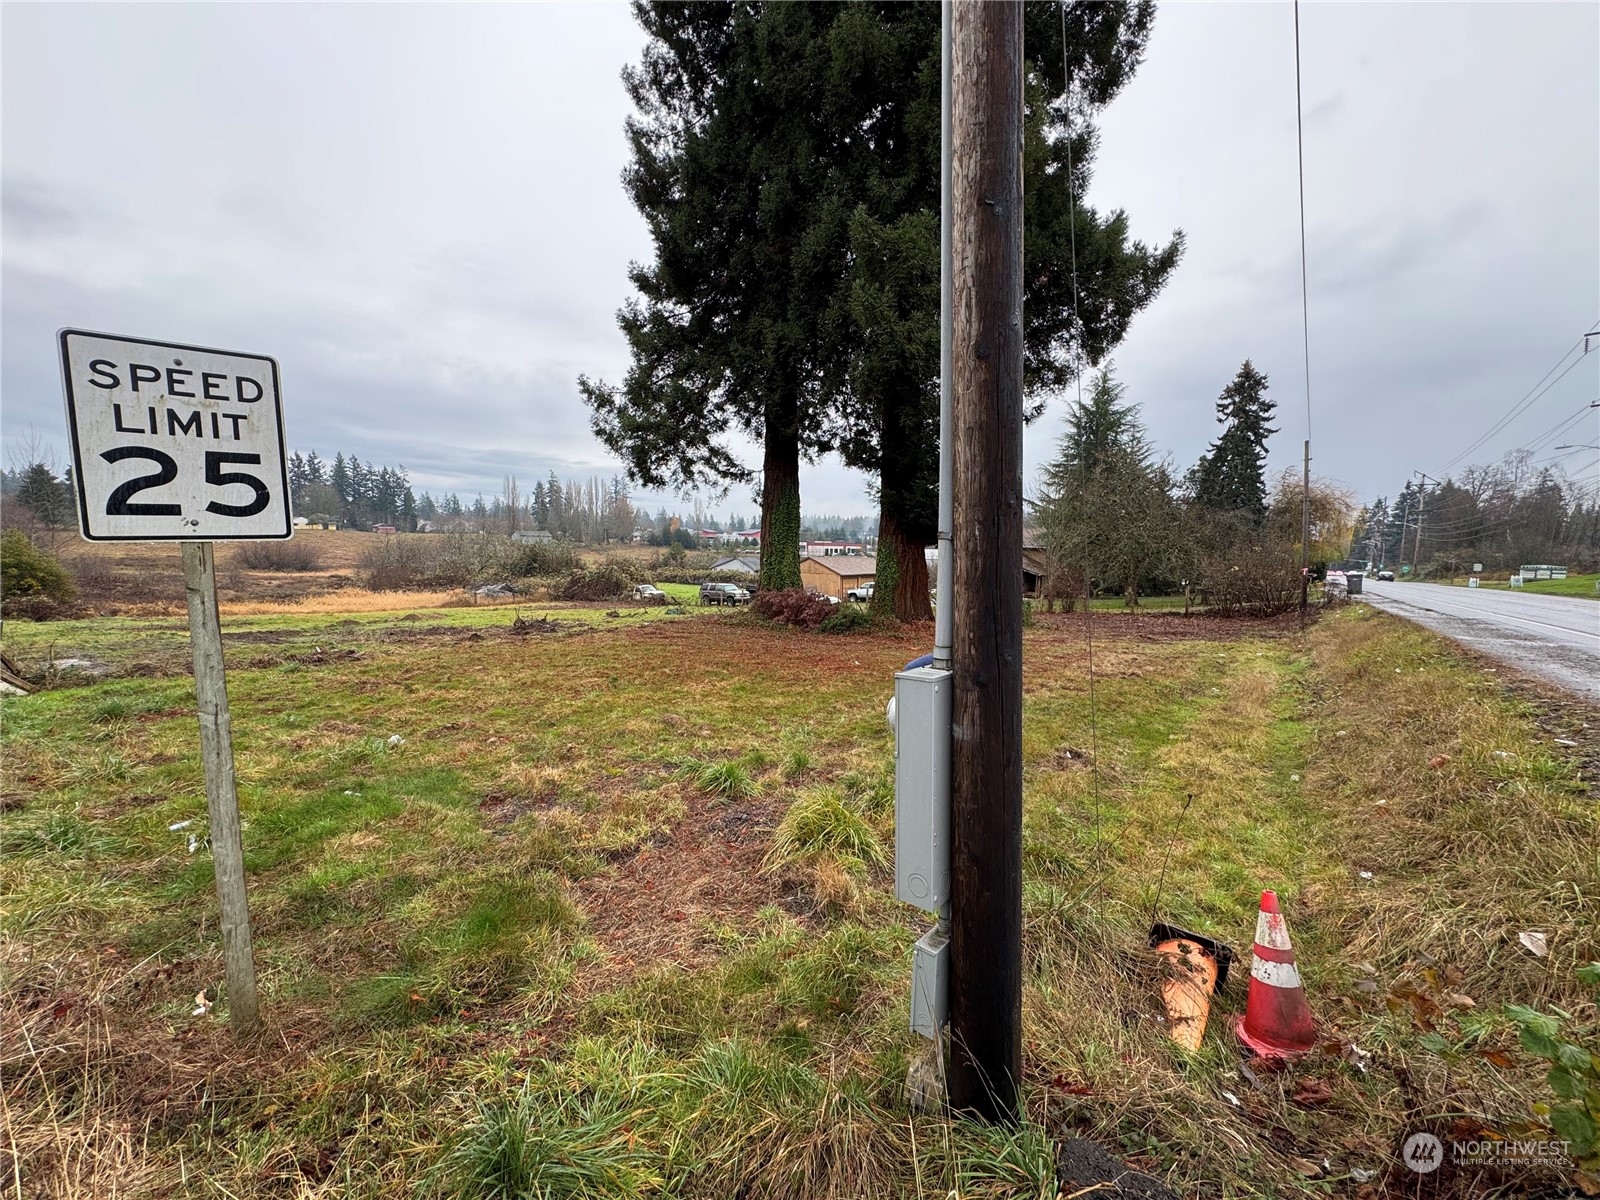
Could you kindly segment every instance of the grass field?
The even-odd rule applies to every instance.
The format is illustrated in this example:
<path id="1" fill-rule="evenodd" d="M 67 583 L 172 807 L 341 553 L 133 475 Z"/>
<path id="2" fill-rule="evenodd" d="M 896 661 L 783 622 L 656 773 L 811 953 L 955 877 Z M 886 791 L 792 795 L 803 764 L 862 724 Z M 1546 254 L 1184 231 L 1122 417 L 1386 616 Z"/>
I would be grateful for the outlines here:
<path id="1" fill-rule="evenodd" d="M 1082 618 L 1039 616 L 1025 637 L 1026 1122 L 992 1129 L 907 1109 L 904 1081 L 925 1045 L 905 1030 L 908 953 L 924 919 L 892 899 L 892 745 L 882 714 L 893 670 L 926 648 L 923 630 L 832 637 L 765 627 L 749 616 L 526 604 L 403 612 L 263 614 L 225 618 L 237 763 L 266 1034 L 237 1047 L 226 1031 L 210 861 L 202 838 L 205 811 L 182 621 L 128 619 L 6 626 L 7 650 L 29 667 L 76 658 L 51 691 L 4 701 L 3 1003 L 0 1033 L 10 1177 L 26 1196 L 1052 1197 L 1052 1138 L 1084 1133 L 1190 1195 L 1409 1195 L 1415 1180 L 1394 1156 L 1406 1131 L 1518 1130 L 1550 1091 L 1501 1010 L 1508 1001 L 1566 1013 L 1566 1038 L 1600 1033 L 1594 998 L 1573 973 L 1600 953 L 1600 822 L 1578 749 L 1556 745 L 1536 709 L 1434 637 L 1361 606 L 1334 613 L 1306 634 L 1176 617 L 1096 617 L 1092 705 Z M 1155 999 L 1160 970 L 1143 945 L 1152 914 L 1216 934 L 1247 955 L 1261 888 L 1282 895 L 1325 1045 L 1280 1074 L 1242 1068 L 1233 1039 L 1248 970 L 1235 970 L 1198 1056 L 1169 1046 Z M 1562 1185 L 1556 1173 L 1488 1168 L 1433 1177 L 1431 1196 Z M 1519 947 L 1528 929 L 1548 938 L 1543 959 Z"/>
<path id="2" fill-rule="evenodd" d="M 219 597 L 225 613 L 261 612 L 283 607 L 304 607 L 314 611 L 348 611 L 361 608 L 435 607 L 461 601 L 464 591 L 406 594 L 363 593 L 367 575 L 362 557 L 383 546 L 386 536 L 367 532 L 301 527 L 288 543 L 269 543 L 305 553 L 304 569 L 257 569 L 246 565 L 247 546 L 223 547 L 217 555 Z M 92 613 L 150 615 L 183 613 L 184 599 L 181 554 L 177 544 L 85 542 L 74 529 L 39 533 L 39 542 L 56 554 L 75 578 L 79 597 Z M 662 550 L 645 546 L 575 547 L 578 560 L 591 567 L 607 559 L 625 559 L 644 567 L 661 560 Z M 401 535 L 400 540 L 435 546 L 448 535 Z M 709 566 L 716 553 L 707 550 L 691 556 L 690 562 Z"/>
<path id="3" fill-rule="evenodd" d="M 1522 590 L 1530 593 L 1581 597 L 1600 600 L 1600 574 L 1576 574 L 1560 580 L 1531 580 L 1522 585 Z M 1509 582 L 1505 579 L 1481 579 L 1479 587 L 1509 591 Z M 1451 582 L 1456 586 L 1468 587 L 1466 577 Z"/>

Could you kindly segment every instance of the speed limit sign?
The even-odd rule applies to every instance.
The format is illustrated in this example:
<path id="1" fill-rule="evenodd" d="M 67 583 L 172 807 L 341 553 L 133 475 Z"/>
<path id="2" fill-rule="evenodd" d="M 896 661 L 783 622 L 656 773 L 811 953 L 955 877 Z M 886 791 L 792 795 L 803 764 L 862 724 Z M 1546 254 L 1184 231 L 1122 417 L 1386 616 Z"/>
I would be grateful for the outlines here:
<path id="1" fill-rule="evenodd" d="M 288 538 L 293 532 L 277 362 L 269 357 L 67 329 L 58 334 L 82 535 L 90 541 L 205 541 Z"/>

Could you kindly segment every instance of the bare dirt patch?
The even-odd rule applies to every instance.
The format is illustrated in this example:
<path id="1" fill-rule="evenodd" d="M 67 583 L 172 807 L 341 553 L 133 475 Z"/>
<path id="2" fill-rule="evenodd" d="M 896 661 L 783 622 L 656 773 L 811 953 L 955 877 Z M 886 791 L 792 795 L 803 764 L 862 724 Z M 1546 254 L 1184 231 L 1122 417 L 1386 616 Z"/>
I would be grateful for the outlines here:
<path id="1" fill-rule="evenodd" d="M 1292 636 L 1302 631 L 1298 611 L 1271 617 L 1225 617 L 1196 613 L 1188 615 L 1170 611 L 1095 613 L 1091 616 L 1080 611 L 1072 613 L 1035 613 L 1034 622 L 1037 627 L 1074 634 L 1082 638 L 1090 632 L 1095 639 L 1162 642 L 1199 640 L 1234 641 L 1251 638 Z M 1307 627 L 1315 623 L 1323 609 L 1314 606 L 1307 613 Z"/>
<path id="2" fill-rule="evenodd" d="M 486 820 L 497 826 L 507 826 L 528 813 L 545 812 L 558 806 L 559 800 L 554 791 L 530 794 L 502 791 L 493 791 L 484 795 L 480 801 L 479 807 Z"/>
<path id="3" fill-rule="evenodd" d="M 717 924 L 753 920 L 761 908 L 775 904 L 810 907 L 791 883 L 761 868 L 781 807 L 769 799 L 715 807 L 702 798 L 672 830 L 609 871 L 580 883 L 574 891 L 588 915 L 590 931 L 605 953 L 606 961 L 593 967 L 592 985 L 610 987 L 644 969 L 665 965 L 697 970 L 713 963 L 721 953 L 710 930 Z"/>

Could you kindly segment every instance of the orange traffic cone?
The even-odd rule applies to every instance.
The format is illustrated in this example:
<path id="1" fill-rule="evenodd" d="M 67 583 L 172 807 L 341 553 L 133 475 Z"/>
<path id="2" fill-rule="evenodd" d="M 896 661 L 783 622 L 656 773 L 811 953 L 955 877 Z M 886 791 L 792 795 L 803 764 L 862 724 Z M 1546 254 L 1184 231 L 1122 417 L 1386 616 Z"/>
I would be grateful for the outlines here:
<path id="1" fill-rule="evenodd" d="M 1237 1026 L 1238 1037 L 1260 1057 L 1285 1058 L 1305 1053 L 1315 1045 L 1314 1023 L 1295 962 L 1295 957 L 1276 895 L 1273 891 L 1263 891 L 1260 903 L 1246 1013 Z"/>

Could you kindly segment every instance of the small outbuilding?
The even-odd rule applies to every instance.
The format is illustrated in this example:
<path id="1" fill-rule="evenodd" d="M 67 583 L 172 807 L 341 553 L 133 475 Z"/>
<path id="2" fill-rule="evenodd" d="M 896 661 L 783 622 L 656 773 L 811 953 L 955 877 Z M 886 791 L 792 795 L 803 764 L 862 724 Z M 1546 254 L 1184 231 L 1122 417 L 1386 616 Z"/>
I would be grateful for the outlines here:
<path id="1" fill-rule="evenodd" d="M 1048 566 L 1043 539 L 1036 530 L 1025 526 L 1023 536 L 1023 557 L 1022 580 L 1023 593 L 1025 597 L 1039 597 L 1048 574 Z"/>
<path id="2" fill-rule="evenodd" d="M 732 572 L 754 576 L 759 574 L 759 560 L 746 556 L 729 556 L 718 559 L 712 566 L 710 570 Z"/>
<path id="3" fill-rule="evenodd" d="M 553 541 L 553 536 L 549 531 L 541 529 L 519 530 L 512 533 L 511 537 L 514 542 L 524 544 L 538 544 L 549 543 Z"/>
<path id="4" fill-rule="evenodd" d="M 849 590 L 875 581 L 876 569 L 876 557 L 863 555 L 835 555 L 826 557 L 801 557 L 800 572 L 802 584 L 808 589 L 843 600 Z"/>

